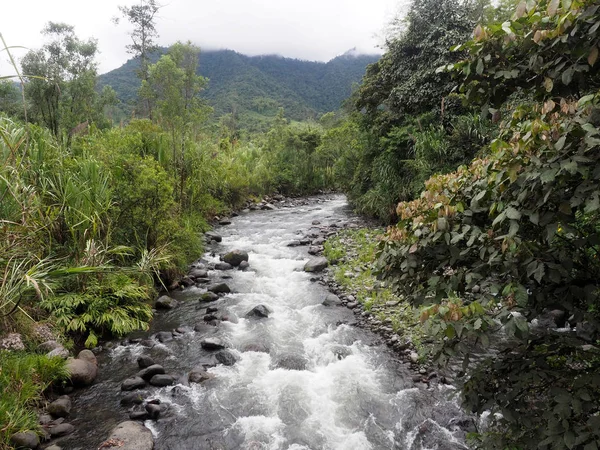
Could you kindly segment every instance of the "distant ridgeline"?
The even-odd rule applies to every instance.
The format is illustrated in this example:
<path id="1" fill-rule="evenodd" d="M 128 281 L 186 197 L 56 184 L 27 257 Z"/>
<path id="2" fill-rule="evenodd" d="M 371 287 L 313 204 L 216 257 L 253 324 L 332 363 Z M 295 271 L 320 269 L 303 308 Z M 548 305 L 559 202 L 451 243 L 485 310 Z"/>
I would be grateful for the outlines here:
<path id="1" fill-rule="evenodd" d="M 280 106 L 284 108 L 286 117 L 296 120 L 315 118 L 326 112 L 338 110 L 344 100 L 350 96 L 353 84 L 360 82 L 368 65 L 378 60 L 379 55 L 358 55 L 351 51 L 326 63 L 299 60 L 272 55 L 251 57 L 229 50 L 201 51 L 198 73 L 210 80 L 204 95 L 208 102 L 214 109 L 217 118 L 225 114 L 235 113 L 240 125 L 255 129 L 264 128 L 276 114 Z M 126 112 L 135 103 L 140 83 L 134 71 L 139 67 L 137 60 L 131 59 L 119 68 L 99 76 L 98 83 L 100 89 L 105 85 L 110 85 L 116 92 Z"/>

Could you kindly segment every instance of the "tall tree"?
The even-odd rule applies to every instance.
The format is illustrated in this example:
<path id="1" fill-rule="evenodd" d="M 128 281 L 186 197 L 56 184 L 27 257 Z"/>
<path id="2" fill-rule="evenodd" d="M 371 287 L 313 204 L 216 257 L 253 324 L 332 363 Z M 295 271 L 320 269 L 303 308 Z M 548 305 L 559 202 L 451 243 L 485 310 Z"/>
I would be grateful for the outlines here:
<path id="1" fill-rule="evenodd" d="M 28 52 L 22 62 L 23 73 L 29 76 L 25 91 L 26 95 L 31 103 L 34 118 L 45 125 L 58 137 L 61 128 L 69 130 L 79 123 L 91 119 L 97 97 L 95 86 L 97 70 L 95 60 L 97 52 L 96 39 L 80 40 L 75 34 L 73 26 L 63 23 L 49 22 L 41 32 L 49 41 L 40 49 Z"/>

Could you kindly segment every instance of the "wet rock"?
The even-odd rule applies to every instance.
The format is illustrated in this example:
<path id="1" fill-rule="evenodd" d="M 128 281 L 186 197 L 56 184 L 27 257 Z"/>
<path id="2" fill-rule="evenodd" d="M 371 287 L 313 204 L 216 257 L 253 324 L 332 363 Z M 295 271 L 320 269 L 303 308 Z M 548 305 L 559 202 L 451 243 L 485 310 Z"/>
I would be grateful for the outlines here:
<path id="1" fill-rule="evenodd" d="M 565 310 L 555 309 L 551 310 L 547 313 L 549 317 L 551 317 L 556 326 L 556 327 L 561 328 L 565 326 L 567 317 Z"/>
<path id="2" fill-rule="evenodd" d="M 155 364 L 154 359 L 147 355 L 142 355 L 137 358 L 137 363 L 139 368 L 142 369 L 149 367 Z"/>
<path id="3" fill-rule="evenodd" d="M 411 352 L 409 356 L 410 361 L 413 363 L 417 363 L 419 359 L 419 355 L 415 352 Z"/>
<path id="4" fill-rule="evenodd" d="M 338 360 L 341 360 L 352 354 L 352 351 L 348 348 L 342 345 L 338 345 L 332 348 L 333 355 L 334 354 Z"/>
<path id="5" fill-rule="evenodd" d="M 40 414 L 38 418 L 38 423 L 42 425 L 46 425 L 50 423 L 54 420 L 49 414 Z"/>
<path id="6" fill-rule="evenodd" d="M 59 357 L 63 359 L 67 359 L 70 355 L 69 351 L 62 346 L 60 346 L 50 351 L 45 355 L 50 358 L 55 357 Z"/>
<path id="7" fill-rule="evenodd" d="M 234 250 L 229 252 L 222 256 L 221 260 L 235 267 L 240 265 L 242 261 L 248 261 L 249 257 L 247 252 L 239 250 Z"/>
<path id="8" fill-rule="evenodd" d="M 308 248 L 308 253 L 313 256 L 317 255 L 324 250 L 323 249 L 323 248 L 319 246 L 312 246 Z"/>
<path id="9" fill-rule="evenodd" d="M 137 377 L 139 377 L 147 381 L 147 380 L 151 379 L 154 375 L 161 374 L 165 374 L 165 370 L 164 367 L 158 364 L 155 364 L 141 370 L 137 373 Z"/>
<path id="10" fill-rule="evenodd" d="M 189 277 L 195 279 L 208 277 L 208 271 L 203 269 L 194 269 L 189 273 Z"/>
<path id="11" fill-rule="evenodd" d="M 66 423 L 62 423 L 50 428 L 49 429 L 50 435 L 53 437 L 57 437 L 64 436 L 71 433 L 75 430 L 75 428 L 72 424 Z"/>
<path id="12" fill-rule="evenodd" d="M 132 392 L 127 394 L 121 398 L 120 403 L 123 406 L 128 406 L 136 404 L 142 404 L 145 398 L 149 393 L 145 391 L 139 391 L 137 392 Z"/>
<path id="13" fill-rule="evenodd" d="M 46 409 L 48 413 L 55 417 L 65 417 L 69 415 L 72 405 L 70 397 L 66 395 L 63 395 L 56 400 L 49 404 Z"/>
<path id="14" fill-rule="evenodd" d="M 230 366 L 234 365 L 237 361 L 237 358 L 230 351 L 226 350 L 221 350 L 215 354 L 215 356 L 218 362 L 226 366 Z"/>
<path id="15" fill-rule="evenodd" d="M 595 342 L 598 329 L 597 327 L 593 322 L 584 321 L 576 324 L 576 333 L 577 337 L 588 342 Z"/>
<path id="16" fill-rule="evenodd" d="M 209 231 L 205 233 L 205 235 L 209 241 L 213 240 L 217 242 L 222 242 L 222 236 L 212 231 Z"/>
<path id="17" fill-rule="evenodd" d="M 213 314 L 208 314 L 204 316 L 203 319 L 206 322 L 212 322 L 218 320 L 217 316 Z"/>
<path id="18" fill-rule="evenodd" d="M 167 342 L 172 340 L 173 338 L 172 332 L 168 331 L 163 331 L 156 333 L 155 337 L 158 341 L 162 343 Z"/>
<path id="19" fill-rule="evenodd" d="M 312 225 L 318 225 L 322 223 L 318 220 L 313 220 L 312 223 Z"/>
<path id="20" fill-rule="evenodd" d="M 184 276 L 180 282 L 181 286 L 182 285 L 185 287 L 190 287 L 194 285 L 196 283 L 190 277 L 186 276 L 185 278 Z"/>
<path id="21" fill-rule="evenodd" d="M 150 380 L 150 384 L 154 386 L 162 387 L 171 385 L 175 383 L 175 377 L 171 375 L 162 374 L 158 374 L 153 376 Z"/>
<path id="22" fill-rule="evenodd" d="M 209 314 L 218 312 L 218 308 L 213 306 L 210 306 L 206 308 L 206 312 Z"/>
<path id="23" fill-rule="evenodd" d="M 144 347 L 151 348 L 155 346 L 157 344 L 151 339 L 145 339 L 141 341 L 140 340 L 140 345 Z"/>
<path id="24" fill-rule="evenodd" d="M 210 379 L 214 378 L 214 375 L 209 373 L 202 367 L 200 368 L 196 368 L 191 371 L 188 376 L 188 381 L 191 383 L 201 383 Z"/>
<path id="25" fill-rule="evenodd" d="M 325 306 L 340 306 L 342 303 L 340 299 L 337 295 L 332 294 L 328 294 L 325 298 L 322 303 Z"/>
<path id="26" fill-rule="evenodd" d="M 309 260 L 304 267 L 304 271 L 309 272 L 319 272 L 326 268 L 328 265 L 328 260 L 324 257 L 320 257 Z"/>
<path id="27" fill-rule="evenodd" d="M 113 429 L 107 441 L 99 446 L 101 447 L 110 442 L 119 442 L 118 446 L 119 450 L 152 450 L 154 447 L 152 432 L 147 428 L 138 422 L 128 421 L 119 424 Z"/>
<path id="28" fill-rule="evenodd" d="M 269 347 L 267 345 L 259 343 L 252 343 L 245 345 L 242 350 L 244 352 L 252 352 L 269 353 L 270 351 Z"/>
<path id="29" fill-rule="evenodd" d="M 275 206 L 270 203 L 265 203 L 265 204 L 261 206 L 261 210 L 275 210 L 276 208 Z"/>
<path id="30" fill-rule="evenodd" d="M 150 414 L 146 411 L 132 411 L 129 415 L 130 420 L 139 421 L 143 421 L 151 419 L 150 418 Z"/>
<path id="31" fill-rule="evenodd" d="M 231 291 L 230 287 L 225 283 L 217 283 L 219 284 L 215 284 L 208 287 L 208 291 L 216 294 L 223 293 L 230 293 Z"/>
<path id="32" fill-rule="evenodd" d="M 346 306 L 348 307 L 346 308 L 352 309 L 356 308 L 358 305 L 358 303 L 356 302 L 348 302 Z"/>
<path id="33" fill-rule="evenodd" d="M 127 379 L 122 383 L 121 388 L 122 391 L 130 391 L 143 388 L 147 385 L 146 384 L 145 380 L 140 377 L 135 376 L 137 377 L 132 377 Z"/>
<path id="34" fill-rule="evenodd" d="M 200 323 L 195 325 L 194 330 L 195 332 L 200 333 L 213 333 L 215 330 L 214 326 L 206 324 L 207 323 Z"/>
<path id="35" fill-rule="evenodd" d="M 169 296 L 163 295 L 155 302 L 155 308 L 158 309 L 166 309 L 166 310 L 175 308 L 177 305 L 177 301 Z"/>
<path id="36" fill-rule="evenodd" d="M 220 350 L 225 348 L 224 344 L 220 339 L 216 338 L 206 338 L 201 341 L 201 347 L 206 350 L 211 351 Z"/>
<path id="37" fill-rule="evenodd" d="M 12 445 L 16 448 L 30 449 L 34 449 L 38 448 L 40 442 L 38 436 L 35 432 L 31 431 L 26 431 L 13 434 L 10 439 Z"/>
<path id="38" fill-rule="evenodd" d="M 48 447 L 47 446 L 45 450 L 62 450 L 62 448 L 57 445 L 52 445 Z"/>
<path id="39" fill-rule="evenodd" d="M 145 406 L 145 408 L 151 420 L 158 420 L 159 417 L 161 412 L 161 406 L 158 404 L 154 404 L 150 403 Z"/>
<path id="40" fill-rule="evenodd" d="M 243 261 L 239 264 L 238 269 L 238 270 L 243 271 L 247 270 L 250 266 L 248 261 Z"/>
<path id="41" fill-rule="evenodd" d="M 231 220 L 230 220 L 226 218 L 219 220 L 219 225 L 225 226 L 226 225 L 230 225 L 232 223 Z"/>
<path id="42" fill-rule="evenodd" d="M 210 283 L 211 279 L 209 278 L 196 278 L 195 280 L 196 284 L 205 284 Z"/>
<path id="43" fill-rule="evenodd" d="M 287 244 L 287 247 L 297 247 L 302 245 L 300 241 L 298 240 L 293 240 Z"/>
<path id="44" fill-rule="evenodd" d="M 212 292 L 206 292 L 201 295 L 199 299 L 199 302 L 211 302 L 215 301 L 219 299 L 219 297 L 216 293 Z"/>
<path id="45" fill-rule="evenodd" d="M 234 267 L 230 264 L 226 262 L 219 262 L 215 264 L 215 270 L 225 271 L 234 269 L 232 268 Z"/>
<path id="46" fill-rule="evenodd" d="M 324 245 L 324 244 L 326 240 L 323 238 L 317 238 L 312 241 L 312 245 L 316 246 L 320 246 Z"/>
<path id="47" fill-rule="evenodd" d="M 75 386 L 87 386 L 93 383 L 98 374 L 97 361 L 95 355 L 89 350 L 82 350 L 78 355 L 76 359 L 72 359 L 67 360 L 66 367 L 71 383 Z"/>
<path id="48" fill-rule="evenodd" d="M 289 370 L 305 370 L 308 362 L 302 355 L 300 355 L 289 353 L 284 353 L 275 358 L 274 367 L 281 368 Z"/>
<path id="49" fill-rule="evenodd" d="M 266 306 L 262 305 L 257 305 L 244 316 L 247 318 L 268 318 L 269 316 L 270 311 Z"/>

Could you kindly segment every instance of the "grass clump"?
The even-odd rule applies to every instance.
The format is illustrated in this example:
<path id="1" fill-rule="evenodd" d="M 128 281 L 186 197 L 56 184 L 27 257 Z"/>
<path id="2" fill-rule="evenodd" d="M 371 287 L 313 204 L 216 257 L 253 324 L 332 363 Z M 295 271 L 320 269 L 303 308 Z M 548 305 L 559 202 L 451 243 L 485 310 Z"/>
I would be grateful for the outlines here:
<path id="1" fill-rule="evenodd" d="M 43 394 L 52 384 L 60 382 L 66 379 L 68 375 L 64 360 L 58 357 L 50 358 L 46 356 L 32 353 L 0 351 L 0 407 L 0 450 L 10 449 L 10 438 L 14 433 L 31 430 L 35 432 L 39 430 L 38 418 L 34 408 L 39 405 L 43 398 Z"/>

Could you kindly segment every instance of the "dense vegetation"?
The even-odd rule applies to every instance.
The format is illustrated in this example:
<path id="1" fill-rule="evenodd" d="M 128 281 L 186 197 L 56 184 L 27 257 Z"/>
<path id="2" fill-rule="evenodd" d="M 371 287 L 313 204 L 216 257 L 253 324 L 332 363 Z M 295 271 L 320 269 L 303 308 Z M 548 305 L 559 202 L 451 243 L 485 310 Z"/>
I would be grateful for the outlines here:
<path id="1" fill-rule="evenodd" d="M 280 107 L 284 108 L 288 117 L 298 121 L 318 118 L 321 114 L 339 109 L 343 101 L 350 96 L 352 85 L 359 82 L 367 66 L 379 58 L 374 55 L 354 55 L 350 53 L 333 59 L 327 63 L 303 61 L 271 55 L 251 57 L 230 50 L 202 51 L 198 68 L 198 74 L 207 78 L 208 83 L 202 96 L 214 110 L 216 119 L 226 115 L 228 120 L 234 122 L 237 130 L 268 131 Z M 135 77 L 139 63 L 137 59 L 131 59 L 121 67 L 98 77 L 98 87 L 111 86 L 115 91 L 120 102 L 116 118 L 131 118 L 131 108 L 135 104 L 140 81 Z M 161 49 L 160 54 L 167 50 Z"/>

